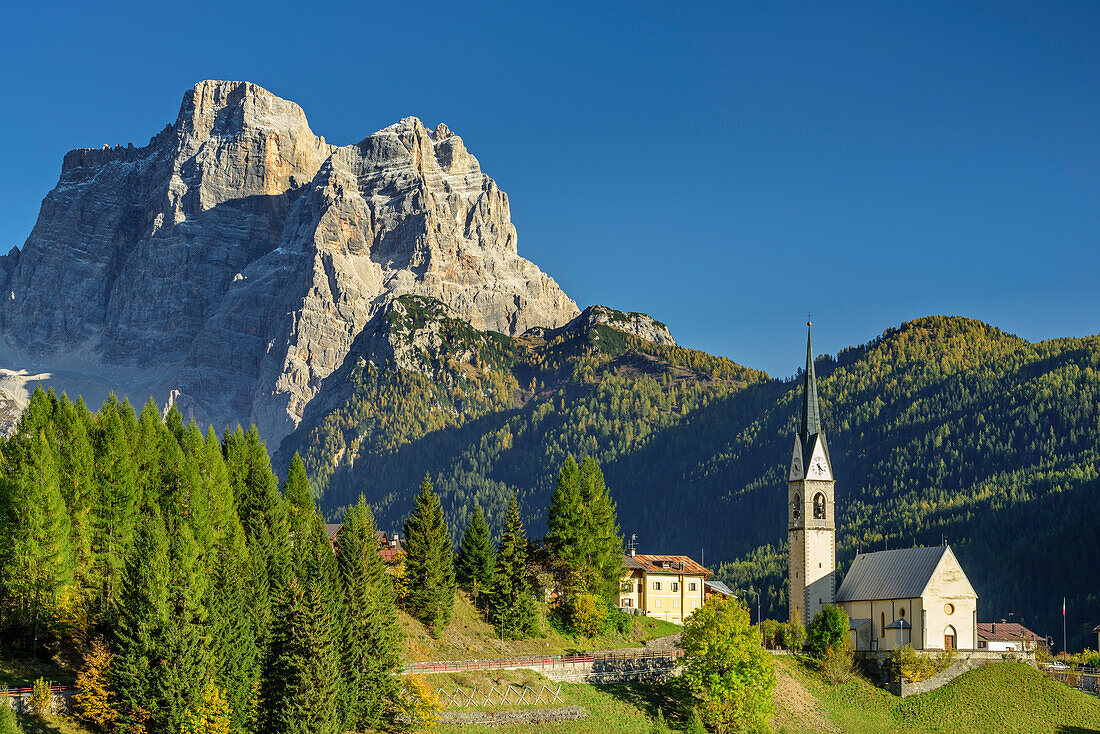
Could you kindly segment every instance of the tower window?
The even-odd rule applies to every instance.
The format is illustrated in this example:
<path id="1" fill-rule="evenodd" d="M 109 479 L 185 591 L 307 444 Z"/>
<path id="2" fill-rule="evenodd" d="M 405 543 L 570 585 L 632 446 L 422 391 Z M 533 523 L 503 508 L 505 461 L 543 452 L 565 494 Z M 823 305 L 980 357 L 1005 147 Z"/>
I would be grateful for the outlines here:
<path id="1" fill-rule="evenodd" d="M 792 505 L 792 516 L 794 520 L 798 520 L 800 516 L 801 499 L 799 494 L 795 493 Z"/>
<path id="2" fill-rule="evenodd" d="M 826 515 L 826 501 L 823 493 L 819 493 L 814 497 L 813 510 L 815 519 L 825 519 Z"/>

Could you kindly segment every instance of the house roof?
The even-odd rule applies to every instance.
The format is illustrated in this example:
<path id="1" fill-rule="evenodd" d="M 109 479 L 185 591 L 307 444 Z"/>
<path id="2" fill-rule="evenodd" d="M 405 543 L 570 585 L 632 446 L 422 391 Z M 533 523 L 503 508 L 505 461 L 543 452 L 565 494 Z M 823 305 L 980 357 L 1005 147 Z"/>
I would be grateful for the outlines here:
<path id="1" fill-rule="evenodd" d="M 997 622 L 999 623 L 977 623 L 977 633 L 980 638 L 989 641 L 1005 641 L 1028 640 L 1042 641 L 1044 639 L 1021 624 L 1017 623 Z"/>
<path id="2" fill-rule="evenodd" d="M 915 598 L 923 596 L 924 591 L 939 566 L 948 555 L 954 557 L 949 546 L 937 546 L 881 551 L 857 555 L 836 594 L 836 602 Z"/>
<path id="3" fill-rule="evenodd" d="M 326 524 L 326 531 L 328 539 L 332 541 L 340 531 L 342 528 L 342 524 L 336 523 L 338 524 Z"/>
<path id="4" fill-rule="evenodd" d="M 1100 625 L 1098 625 L 1091 631 L 1095 632 L 1100 633 Z"/>
<path id="5" fill-rule="evenodd" d="M 727 585 L 720 581 L 714 580 L 708 580 L 704 582 L 705 589 L 710 590 L 728 597 L 734 596 L 734 593 Z"/>
<path id="6" fill-rule="evenodd" d="M 637 554 L 632 557 L 627 554 L 624 558 L 623 567 L 637 570 L 641 570 L 647 573 L 682 573 L 686 575 L 693 575 L 710 576 L 710 571 L 694 561 L 690 557 L 682 555 L 663 555 Z"/>

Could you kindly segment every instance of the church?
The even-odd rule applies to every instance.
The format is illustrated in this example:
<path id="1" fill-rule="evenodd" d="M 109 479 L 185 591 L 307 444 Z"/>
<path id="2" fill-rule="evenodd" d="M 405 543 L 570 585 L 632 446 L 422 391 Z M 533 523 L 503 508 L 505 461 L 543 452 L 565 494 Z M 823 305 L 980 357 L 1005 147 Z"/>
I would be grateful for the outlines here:
<path id="1" fill-rule="evenodd" d="M 808 332 L 806 367 L 804 373 L 800 430 L 795 437 L 788 479 L 789 619 L 808 624 L 825 605 L 839 605 L 849 617 L 853 645 L 856 650 L 893 650 L 910 644 L 915 650 L 975 649 L 977 638 L 977 594 L 949 546 L 889 550 L 858 554 L 838 590 L 835 580 L 836 559 L 835 488 L 834 472 L 820 416 L 811 338 Z"/>

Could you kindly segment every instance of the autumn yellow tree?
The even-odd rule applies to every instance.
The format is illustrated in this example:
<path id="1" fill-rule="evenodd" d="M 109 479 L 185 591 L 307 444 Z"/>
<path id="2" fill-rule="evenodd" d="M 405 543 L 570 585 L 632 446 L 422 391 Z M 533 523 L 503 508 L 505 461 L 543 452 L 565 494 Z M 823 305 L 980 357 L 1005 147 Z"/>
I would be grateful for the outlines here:
<path id="1" fill-rule="evenodd" d="M 181 734 L 232 734 L 232 712 L 222 690 L 209 680 L 205 691 L 202 704 L 197 712 L 187 711 L 187 722 L 181 728 Z"/>
<path id="2" fill-rule="evenodd" d="M 438 700 L 422 677 L 415 675 L 411 675 L 407 677 L 402 699 L 402 708 L 404 716 L 411 729 L 415 730 L 433 727 L 438 723 L 440 708 Z"/>
<path id="3" fill-rule="evenodd" d="M 108 729 L 119 717 L 114 704 L 114 695 L 110 687 L 110 673 L 113 657 L 106 643 L 101 636 L 92 641 L 91 649 L 85 657 L 83 666 L 77 676 L 74 702 L 83 719 L 92 723 L 102 730 Z"/>

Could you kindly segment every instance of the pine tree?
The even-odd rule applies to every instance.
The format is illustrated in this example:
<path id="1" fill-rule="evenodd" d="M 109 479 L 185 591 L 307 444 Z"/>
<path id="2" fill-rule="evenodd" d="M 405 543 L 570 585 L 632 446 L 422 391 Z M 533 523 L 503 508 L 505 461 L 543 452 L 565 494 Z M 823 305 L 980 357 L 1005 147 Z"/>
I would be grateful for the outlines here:
<path id="1" fill-rule="evenodd" d="M 585 535 L 587 523 L 585 508 L 582 504 L 579 469 L 573 457 L 568 456 L 560 469 L 556 487 L 548 512 L 548 531 L 545 542 L 550 554 L 554 572 L 563 596 L 569 596 L 585 588 L 581 570 L 589 553 L 589 540 Z"/>
<path id="2" fill-rule="evenodd" d="M 428 626 L 437 638 L 450 622 L 456 589 L 453 555 L 449 533 L 438 497 L 433 490 L 430 478 L 426 474 L 416 499 L 413 512 L 404 524 L 406 560 L 406 574 L 409 592 L 406 602 L 409 611 Z"/>
<path id="3" fill-rule="evenodd" d="M 569 456 L 560 470 L 557 487 L 548 512 L 548 533 L 546 539 L 554 571 L 565 599 L 581 593 L 593 593 L 609 599 L 617 588 L 620 577 L 623 552 L 615 505 L 606 487 L 602 472 L 592 457 L 585 458 L 579 467 Z"/>
<path id="4" fill-rule="evenodd" d="M 269 656 L 264 668 L 260 692 L 260 733 L 265 734 L 335 734 L 338 730 L 337 702 L 339 693 L 337 683 L 339 673 L 338 654 L 330 634 L 331 619 L 319 588 L 312 583 L 304 589 L 293 576 L 284 589 L 278 606 Z"/>
<path id="5" fill-rule="evenodd" d="M 4 700 L 0 700 L 0 734 L 23 734 L 23 730 L 18 723 L 16 715 L 5 695 Z"/>
<path id="6" fill-rule="evenodd" d="M 492 588 L 495 564 L 495 549 L 492 543 L 489 527 L 481 508 L 478 504 L 464 532 L 455 566 L 456 580 L 459 586 L 474 595 L 476 601 L 480 604 L 481 596 Z"/>
<path id="7" fill-rule="evenodd" d="M 251 715 L 254 686 L 259 680 L 261 656 L 256 644 L 253 616 L 249 608 L 249 592 L 247 588 L 250 571 L 248 552 L 244 545 L 243 532 L 238 525 L 235 529 L 231 528 L 218 549 L 214 561 L 215 566 L 207 604 L 210 614 L 210 652 L 214 670 L 214 678 L 224 690 L 224 694 L 232 712 L 233 725 L 238 730 L 250 730 L 252 724 Z"/>
<path id="8" fill-rule="evenodd" d="M 530 575 L 527 565 L 527 541 L 520 517 L 517 499 L 513 497 L 510 504 L 506 524 L 498 549 L 494 584 L 489 599 L 490 618 L 494 625 L 500 629 L 503 636 L 514 639 L 530 636 L 537 631 L 537 613 L 531 590 Z"/>
<path id="9" fill-rule="evenodd" d="M 117 703 L 119 725 L 124 728 L 143 727 L 160 714 L 153 687 L 159 674 L 160 636 L 171 614 L 169 545 L 163 521 L 158 510 L 154 508 L 138 530 L 113 607 L 112 616 L 112 648 L 114 655 L 111 680 Z"/>
<path id="10" fill-rule="evenodd" d="M 338 538 L 338 567 L 343 599 L 344 634 L 342 644 L 343 671 L 345 678 L 344 729 L 378 729 L 388 703 L 395 702 L 399 694 L 397 678 L 392 674 L 400 667 L 400 637 L 391 582 L 380 554 L 380 544 L 371 510 L 361 495 L 358 504 L 349 510 Z"/>
<path id="11" fill-rule="evenodd" d="M 623 543 L 616 515 L 616 506 L 606 486 L 603 474 L 593 458 L 586 456 L 579 469 L 582 504 L 587 508 L 589 523 L 587 529 L 591 539 L 591 555 L 586 559 L 586 581 L 592 591 L 609 600 L 614 596 L 621 578 L 623 558 Z"/>

